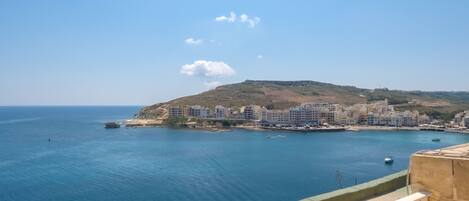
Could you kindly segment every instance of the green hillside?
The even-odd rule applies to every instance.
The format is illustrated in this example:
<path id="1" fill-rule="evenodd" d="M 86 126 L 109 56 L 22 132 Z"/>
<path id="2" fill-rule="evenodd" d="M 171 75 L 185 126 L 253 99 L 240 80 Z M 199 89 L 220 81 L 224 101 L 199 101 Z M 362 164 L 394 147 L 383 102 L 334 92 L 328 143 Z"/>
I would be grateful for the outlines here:
<path id="1" fill-rule="evenodd" d="M 450 119 L 454 113 L 469 109 L 469 92 L 438 92 L 408 91 L 381 89 L 363 89 L 350 86 L 343 86 L 312 81 L 262 81 L 248 80 L 241 83 L 220 86 L 213 90 L 207 91 L 196 95 L 179 98 L 165 103 L 161 103 L 143 108 L 138 115 L 139 118 L 164 118 L 167 107 L 172 106 L 200 105 L 212 108 L 217 105 L 223 105 L 229 107 L 238 108 L 243 106 L 252 104 L 266 107 L 270 109 L 285 109 L 306 102 L 325 102 L 342 104 L 347 105 L 370 102 L 387 98 L 390 104 L 397 105 L 397 110 L 412 109 L 416 109 L 437 118 Z"/>

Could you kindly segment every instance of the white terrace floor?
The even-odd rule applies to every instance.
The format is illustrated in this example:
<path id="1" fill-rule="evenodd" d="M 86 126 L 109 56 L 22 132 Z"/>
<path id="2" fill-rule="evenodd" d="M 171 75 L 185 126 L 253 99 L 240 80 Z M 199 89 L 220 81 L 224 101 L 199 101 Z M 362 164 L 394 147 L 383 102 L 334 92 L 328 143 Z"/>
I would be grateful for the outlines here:
<path id="1" fill-rule="evenodd" d="M 395 191 L 378 197 L 371 199 L 367 200 L 370 201 L 395 201 L 406 196 L 407 196 L 407 191 L 406 187 L 402 188 L 401 188 Z"/>

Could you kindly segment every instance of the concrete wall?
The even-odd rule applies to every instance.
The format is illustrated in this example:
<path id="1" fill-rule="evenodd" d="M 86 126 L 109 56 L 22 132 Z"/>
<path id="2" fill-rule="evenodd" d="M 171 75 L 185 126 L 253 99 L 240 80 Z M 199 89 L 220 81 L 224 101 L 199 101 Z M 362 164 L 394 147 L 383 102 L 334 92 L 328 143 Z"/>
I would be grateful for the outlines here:
<path id="1" fill-rule="evenodd" d="M 437 157 L 417 155 L 413 155 L 411 159 L 410 170 L 410 177 L 412 192 L 425 191 L 432 193 L 429 199 L 431 201 L 469 201 L 469 159 L 463 159 L 444 157 Z"/>
<path id="2" fill-rule="evenodd" d="M 407 169 L 402 171 L 379 179 L 377 179 L 369 182 L 346 188 L 323 194 L 303 199 L 302 201 L 361 201 L 376 197 L 396 190 L 406 186 Z"/>

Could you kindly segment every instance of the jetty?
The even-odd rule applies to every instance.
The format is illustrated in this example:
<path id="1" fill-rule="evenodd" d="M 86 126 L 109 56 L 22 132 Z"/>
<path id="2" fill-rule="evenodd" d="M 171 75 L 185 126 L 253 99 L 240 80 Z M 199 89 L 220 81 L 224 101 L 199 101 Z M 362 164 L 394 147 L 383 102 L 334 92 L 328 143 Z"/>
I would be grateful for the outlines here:
<path id="1" fill-rule="evenodd" d="M 441 132 L 445 132 L 445 129 L 443 128 L 420 128 L 421 131 L 432 131 Z"/>

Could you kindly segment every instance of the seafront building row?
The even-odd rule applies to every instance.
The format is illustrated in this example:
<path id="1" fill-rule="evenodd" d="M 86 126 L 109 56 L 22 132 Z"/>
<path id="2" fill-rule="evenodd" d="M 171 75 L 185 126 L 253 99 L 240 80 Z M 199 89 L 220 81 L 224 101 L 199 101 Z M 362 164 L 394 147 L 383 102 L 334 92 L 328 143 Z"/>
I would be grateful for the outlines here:
<path id="1" fill-rule="evenodd" d="M 198 105 L 186 106 L 173 106 L 168 108 L 168 114 L 169 118 L 186 117 L 199 119 L 222 120 L 250 120 L 263 125 L 270 126 L 310 126 L 315 127 L 327 125 L 359 125 L 382 126 L 390 126 L 397 127 L 406 126 L 410 127 L 432 123 L 430 117 L 417 111 L 396 111 L 393 106 L 386 100 L 365 104 L 357 104 L 349 106 L 327 103 L 304 103 L 298 106 L 283 110 L 271 110 L 264 107 L 254 105 L 250 105 L 235 109 L 218 105 L 213 109 Z M 469 111 L 467 111 L 460 116 L 459 120 L 463 126 L 469 126 Z"/>
<path id="2" fill-rule="evenodd" d="M 450 125 L 453 127 L 458 127 L 469 128 L 469 110 L 462 112 L 456 114 L 453 120 L 453 121 L 450 122 Z"/>

